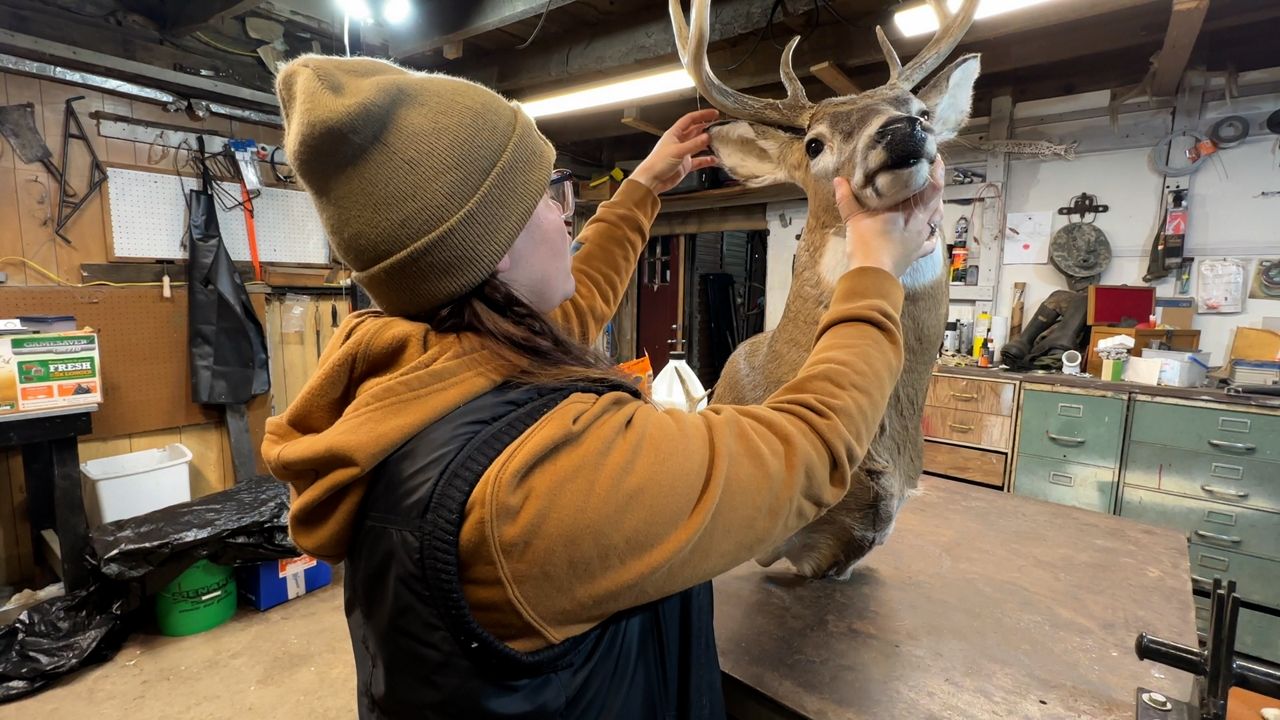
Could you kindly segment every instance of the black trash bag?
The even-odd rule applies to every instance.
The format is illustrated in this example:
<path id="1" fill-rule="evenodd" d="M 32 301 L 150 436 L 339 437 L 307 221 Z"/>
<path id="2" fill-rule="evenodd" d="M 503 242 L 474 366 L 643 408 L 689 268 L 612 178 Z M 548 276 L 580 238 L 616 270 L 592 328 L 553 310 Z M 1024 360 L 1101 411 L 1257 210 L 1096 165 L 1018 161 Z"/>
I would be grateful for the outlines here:
<path id="1" fill-rule="evenodd" d="M 251 303 L 247 292 L 222 240 L 216 212 L 217 204 L 209 189 L 213 181 L 206 165 L 203 174 L 204 189 L 190 191 L 188 201 L 190 234 L 188 268 L 189 338 L 193 401 L 200 404 L 233 405 L 243 404 L 271 389 L 265 334 Z"/>
<path id="2" fill-rule="evenodd" d="M 268 477 L 260 476 L 223 491 L 190 502 L 168 507 L 140 516 L 103 525 L 91 532 L 91 547 L 100 573 L 114 582 L 141 582 L 144 595 L 153 595 L 201 558 L 222 565 L 257 562 L 298 556 L 301 552 L 288 537 L 289 490 L 285 484 Z"/>
<path id="3" fill-rule="evenodd" d="M 77 669 L 109 660 L 118 651 L 134 625 L 142 622 L 145 597 L 155 594 L 201 558 L 227 566 L 296 557 L 300 552 L 289 538 L 287 524 L 290 499 L 287 485 L 268 477 L 257 477 L 220 493 L 101 526 L 90 533 L 90 556 L 93 584 L 88 588 L 32 606 L 11 625 L 0 627 L 0 703 L 12 701 L 39 690 Z"/>
<path id="4" fill-rule="evenodd" d="M 107 661 L 116 654 L 129 633 L 127 618 L 109 592 L 99 585 L 39 603 L 22 613 L 14 623 L 0 628 L 0 703 L 10 702 L 38 691 L 63 676 L 87 666 Z"/>

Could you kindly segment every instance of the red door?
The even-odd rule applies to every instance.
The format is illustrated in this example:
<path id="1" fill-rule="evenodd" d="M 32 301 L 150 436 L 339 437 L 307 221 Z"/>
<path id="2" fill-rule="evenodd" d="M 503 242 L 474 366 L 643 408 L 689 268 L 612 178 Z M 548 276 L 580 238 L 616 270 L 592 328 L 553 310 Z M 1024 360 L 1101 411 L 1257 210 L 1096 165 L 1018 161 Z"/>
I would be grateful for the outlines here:
<path id="1" fill-rule="evenodd" d="M 673 330 L 673 326 L 680 326 L 683 271 L 683 236 L 662 236 L 650 238 L 641 259 L 637 298 L 637 356 L 648 352 L 655 375 L 668 363 L 668 353 L 675 347 L 670 341 L 679 337 L 678 330 Z"/>

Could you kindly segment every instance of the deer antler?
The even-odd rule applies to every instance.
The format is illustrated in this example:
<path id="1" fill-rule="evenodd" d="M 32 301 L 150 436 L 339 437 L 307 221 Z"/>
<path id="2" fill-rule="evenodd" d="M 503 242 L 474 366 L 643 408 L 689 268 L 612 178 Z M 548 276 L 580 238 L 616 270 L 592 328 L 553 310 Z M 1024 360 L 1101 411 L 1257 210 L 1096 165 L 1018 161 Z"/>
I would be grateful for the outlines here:
<path id="1" fill-rule="evenodd" d="M 787 97 L 782 100 L 758 98 L 732 89 L 719 80 L 709 66 L 707 53 L 710 23 L 710 0 L 694 0 L 691 10 L 692 23 L 687 25 L 679 0 L 670 0 L 669 5 L 678 53 L 682 62 L 691 75 L 699 92 L 719 109 L 738 118 L 786 127 L 805 128 L 815 107 L 808 99 L 792 65 L 792 55 L 801 37 L 794 37 L 783 51 L 780 63 L 781 80 L 787 91 Z"/>
<path id="2" fill-rule="evenodd" d="M 890 83 L 900 85 L 909 90 L 917 86 L 944 61 L 957 46 L 974 19 L 979 0 L 963 0 L 960 9 L 954 14 L 947 8 L 945 0 L 927 0 L 939 21 L 939 29 L 924 49 L 903 66 L 881 27 L 876 28 L 877 38 L 890 68 Z"/>

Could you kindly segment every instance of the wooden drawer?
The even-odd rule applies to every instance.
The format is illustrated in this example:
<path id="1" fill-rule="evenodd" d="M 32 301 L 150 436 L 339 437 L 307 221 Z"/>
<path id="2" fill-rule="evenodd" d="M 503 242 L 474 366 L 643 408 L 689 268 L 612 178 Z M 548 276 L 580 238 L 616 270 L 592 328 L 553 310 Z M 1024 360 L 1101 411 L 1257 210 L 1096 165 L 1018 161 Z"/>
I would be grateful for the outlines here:
<path id="1" fill-rule="evenodd" d="M 1260 459 L 1280 463 L 1280 416 L 1246 412 L 1230 407 L 1198 407 L 1138 400 L 1134 405 L 1134 417 L 1131 432 L 1132 440 L 1214 454 L 1220 457 Z"/>
<path id="2" fill-rule="evenodd" d="M 982 413 L 1009 416 L 1013 413 L 1016 386 L 1012 383 L 938 375 L 934 375 L 931 380 L 925 404 L 937 407 L 976 411 Z"/>
<path id="3" fill-rule="evenodd" d="M 1236 647 L 1237 651 L 1280 664 L 1280 618 L 1241 608 L 1238 621 Z M 1208 634 L 1211 611 L 1209 598 L 1195 597 L 1197 629 L 1202 634 Z"/>
<path id="4" fill-rule="evenodd" d="M 1018 455 L 1013 484 L 1013 493 L 1065 505 L 1107 513 L 1111 512 L 1116 492 L 1115 470 L 1024 455 Z"/>
<path id="5" fill-rule="evenodd" d="M 1237 592 L 1243 597 L 1269 606 L 1280 607 L 1280 561 L 1256 557 L 1220 548 L 1206 546 L 1193 542 L 1188 545 L 1192 576 L 1211 582 L 1216 575 L 1225 581 L 1234 579 L 1237 583 Z"/>
<path id="6" fill-rule="evenodd" d="M 1030 390 L 1025 390 L 1022 402 L 1018 453 L 1112 468 L 1118 466 L 1121 441 L 1124 431 L 1125 401 L 1117 398 Z"/>
<path id="7" fill-rule="evenodd" d="M 1280 464 L 1245 458 L 1229 458 L 1215 454 L 1135 442 L 1131 442 L 1125 464 L 1125 483 L 1160 489 L 1181 494 L 1240 505 L 1280 510 Z M 1280 539 L 1280 516 L 1276 516 L 1277 522 L 1275 533 Z"/>
<path id="8" fill-rule="evenodd" d="M 1205 545 L 1230 549 L 1280 559 L 1280 514 L 1185 497 L 1139 488 L 1128 483 L 1127 476 L 1121 503 L 1121 515 L 1135 520 L 1187 532 L 1190 541 Z"/>
<path id="9" fill-rule="evenodd" d="M 999 488 L 1003 487 L 1006 456 L 1002 454 L 976 449 L 928 441 L 924 442 L 924 470 L 928 473 L 967 480 L 993 486 Z"/>
<path id="10" fill-rule="evenodd" d="M 924 437 L 955 441 L 979 446 L 1006 450 L 1010 447 L 1011 431 L 1011 418 L 1004 416 L 945 408 L 926 406 L 921 420 Z"/>

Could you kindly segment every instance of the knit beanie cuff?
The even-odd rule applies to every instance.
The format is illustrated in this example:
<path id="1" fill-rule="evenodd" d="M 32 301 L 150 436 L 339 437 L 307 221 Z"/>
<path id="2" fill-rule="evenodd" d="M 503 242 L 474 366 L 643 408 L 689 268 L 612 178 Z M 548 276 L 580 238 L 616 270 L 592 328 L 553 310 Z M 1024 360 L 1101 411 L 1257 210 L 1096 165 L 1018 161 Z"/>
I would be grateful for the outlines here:
<path id="1" fill-rule="evenodd" d="M 513 102 L 509 107 L 516 116 L 513 133 L 492 172 L 470 202 L 446 224 L 402 251 L 363 271 L 355 273 L 354 278 L 385 313 L 400 316 L 414 316 L 436 308 L 469 292 L 491 275 L 529 221 L 545 194 L 554 165 L 554 149 L 538 130 L 533 120 Z"/>

